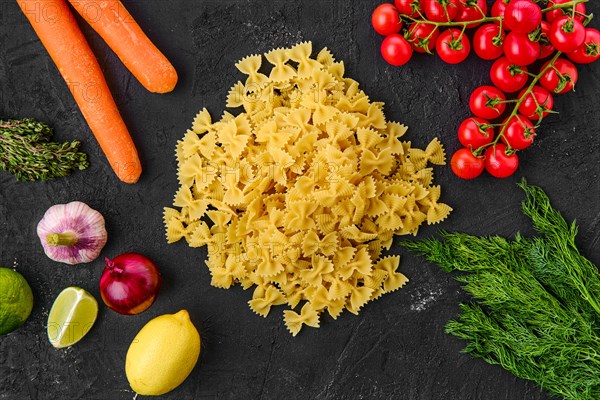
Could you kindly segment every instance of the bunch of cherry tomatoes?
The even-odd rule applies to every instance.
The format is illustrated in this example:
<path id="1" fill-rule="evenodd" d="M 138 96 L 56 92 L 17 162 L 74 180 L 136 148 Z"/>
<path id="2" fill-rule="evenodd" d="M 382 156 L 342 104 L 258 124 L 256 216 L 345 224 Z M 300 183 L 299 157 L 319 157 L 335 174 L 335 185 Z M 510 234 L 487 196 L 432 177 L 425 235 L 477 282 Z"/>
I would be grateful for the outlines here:
<path id="1" fill-rule="evenodd" d="M 553 111 L 553 96 L 572 90 L 578 79 L 578 71 L 573 63 L 588 64 L 600 58 L 600 31 L 586 27 L 593 16 L 586 15 L 585 0 L 496 0 L 488 17 L 487 0 L 395 0 L 395 4 L 386 3 L 378 6 L 371 17 L 374 30 L 385 37 L 381 46 L 382 57 L 391 65 L 398 66 L 408 63 L 414 52 L 430 53 L 434 50 L 443 61 L 454 65 L 464 61 L 472 49 L 479 57 L 486 60 L 496 60 L 491 67 L 490 76 L 493 85 L 479 87 L 472 92 L 469 103 L 473 116 L 463 121 L 458 130 L 459 141 L 464 147 L 453 155 L 450 166 L 456 175 L 465 179 L 474 179 L 486 169 L 493 177 L 504 178 L 510 176 L 517 170 L 519 163 L 517 152 L 525 149 L 532 144 L 541 120 Z M 533 75 L 528 69 L 534 62 L 545 59 L 538 73 Z M 471 42 L 466 31 L 477 27 Z M 506 98 L 511 93 L 517 94 L 512 98 Z"/>

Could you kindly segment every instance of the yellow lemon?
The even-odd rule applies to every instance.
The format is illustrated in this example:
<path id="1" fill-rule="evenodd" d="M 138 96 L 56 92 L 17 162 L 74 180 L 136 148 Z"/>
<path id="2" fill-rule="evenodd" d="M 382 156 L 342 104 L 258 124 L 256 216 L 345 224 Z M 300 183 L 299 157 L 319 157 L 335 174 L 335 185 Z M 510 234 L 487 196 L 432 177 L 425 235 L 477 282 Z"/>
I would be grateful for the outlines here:
<path id="1" fill-rule="evenodd" d="M 132 342 L 127 353 L 125 367 L 126 375 L 132 389 L 140 395 L 153 396 L 161 395 L 171 391 L 180 385 L 189 375 L 197 362 L 200 352 L 201 342 L 199 333 L 191 321 L 187 310 L 182 310 L 174 314 L 167 314 L 156 317 L 147 323 L 136 336 Z"/>

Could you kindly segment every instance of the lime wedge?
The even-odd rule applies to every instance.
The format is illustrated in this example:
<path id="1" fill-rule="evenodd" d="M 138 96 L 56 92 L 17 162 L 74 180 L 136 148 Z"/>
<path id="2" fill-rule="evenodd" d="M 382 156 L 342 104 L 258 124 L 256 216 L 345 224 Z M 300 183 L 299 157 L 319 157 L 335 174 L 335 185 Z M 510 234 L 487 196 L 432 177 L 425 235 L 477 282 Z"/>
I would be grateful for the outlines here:
<path id="1" fill-rule="evenodd" d="M 55 300 L 48 317 L 47 332 L 50 343 L 56 348 L 62 348 L 70 346 L 81 340 L 89 331 L 95 322 L 98 312 L 98 304 L 95 298 L 89 293 L 83 289 L 76 287 L 68 287 L 61 292 Z"/>

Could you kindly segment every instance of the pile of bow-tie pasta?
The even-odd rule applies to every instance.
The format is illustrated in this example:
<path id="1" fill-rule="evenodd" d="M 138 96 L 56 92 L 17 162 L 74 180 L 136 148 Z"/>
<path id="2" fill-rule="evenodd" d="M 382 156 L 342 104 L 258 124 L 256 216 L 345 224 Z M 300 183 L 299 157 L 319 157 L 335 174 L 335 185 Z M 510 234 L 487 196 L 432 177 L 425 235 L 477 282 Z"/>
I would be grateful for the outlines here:
<path id="1" fill-rule="evenodd" d="M 286 304 L 293 310 L 284 311 L 285 324 L 294 336 L 305 325 L 318 328 L 320 315 L 326 310 L 335 320 L 344 309 L 356 314 L 366 303 L 403 286 L 408 279 L 398 271 L 399 256 L 381 257 L 382 248 L 389 249 L 394 235 L 415 234 L 423 221 L 432 224 L 442 220 L 452 211 L 448 205 L 439 202 L 440 186 L 432 186 L 433 172 L 427 163 L 445 164 L 444 150 L 436 138 L 424 150 L 412 148 L 410 142 L 400 140 L 408 128 L 400 124 L 386 121 L 382 103 L 371 102 L 355 80 L 344 77 L 344 63 L 335 61 L 328 49 L 323 49 L 315 59 L 311 58 L 312 44 L 306 41 L 288 49 L 276 49 L 264 55 L 273 67 L 268 76 L 260 72 L 263 59 L 259 54 L 245 58 L 235 66 L 248 78 L 234 85 L 228 96 L 227 107 L 244 107 L 238 116 L 225 112 L 218 122 L 213 122 L 207 110 L 200 112 L 189 131 L 177 146 L 180 188 L 174 199 L 175 208 L 165 208 L 164 217 L 169 244 L 185 238 L 191 247 L 208 246 L 208 265 L 214 286 L 224 288 L 240 283 L 245 289 L 256 286 L 249 307 L 259 315 L 266 316 L 274 305 Z"/>

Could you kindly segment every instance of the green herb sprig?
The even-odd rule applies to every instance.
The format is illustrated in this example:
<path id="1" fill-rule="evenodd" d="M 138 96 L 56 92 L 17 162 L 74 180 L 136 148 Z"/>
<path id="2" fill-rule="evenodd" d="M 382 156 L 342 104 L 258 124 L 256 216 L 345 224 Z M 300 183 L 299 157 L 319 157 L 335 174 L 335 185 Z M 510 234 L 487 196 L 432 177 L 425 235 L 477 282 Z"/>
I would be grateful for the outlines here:
<path id="1" fill-rule="evenodd" d="M 600 275 L 596 266 L 580 254 L 575 242 L 577 227 L 574 223 L 569 225 L 558 211 L 553 208 L 544 190 L 523 181 L 520 185 L 527 195 L 522 205 L 523 213 L 531 218 L 534 226 L 541 236 L 529 239 L 519 235 L 512 241 L 499 237 L 476 237 L 461 233 L 442 233 L 442 240 L 429 240 L 401 243 L 407 248 L 438 264 L 447 272 L 463 272 L 455 277 L 474 298 L 475 302 L 461 305 L 461 313 L 458 319 L 447 323 L 446 332 L 469 342 L 464 351 L 491 364 L 498 364 L 518 377 L 535 381 L 549 393 L 571 400 L 600 400 Z"/>
<path id="2" fill-rule="evenodd" d="M 86 154 L 79 151 L 80 145 L 79 141 L 61 143 L 51 142 L 53 131 L 47 124 L 30 119 L 0 121 L 0 168 L 14 175 L 20 181 L 34 181 L 38 180 L 47 181 L 66 176 L 70 174 L 72 170 L 85 170 L 89 165 Z"/>

